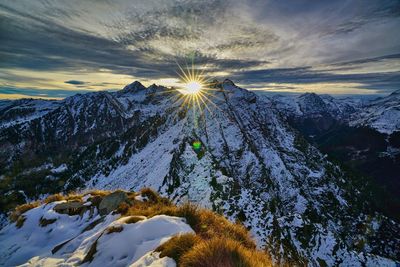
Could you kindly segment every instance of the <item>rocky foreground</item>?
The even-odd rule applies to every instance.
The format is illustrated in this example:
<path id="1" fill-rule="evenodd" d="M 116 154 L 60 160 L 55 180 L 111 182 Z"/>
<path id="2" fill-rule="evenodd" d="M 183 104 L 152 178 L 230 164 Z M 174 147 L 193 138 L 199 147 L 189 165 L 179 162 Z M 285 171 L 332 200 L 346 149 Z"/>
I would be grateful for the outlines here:
<path id="1" fill-rule="evenodd" d="M 0 266 L 78 266 L 158 266 L 271 266 L 271 262 L 267 254 L 256 250 L 256 245 L 243 226 L 231 223 L 221 216 L 207 210 L 200 209 L 190 204 L 186 204 L 178 207 L 149 189 L 145 189 L 138 193 L 119 191 L 93 191 L 79 195 L 52 195 L 41 203 L 37 202 L 21 205 L 14 210 L 10 217 L 10 223 L 0 231 Z"/>

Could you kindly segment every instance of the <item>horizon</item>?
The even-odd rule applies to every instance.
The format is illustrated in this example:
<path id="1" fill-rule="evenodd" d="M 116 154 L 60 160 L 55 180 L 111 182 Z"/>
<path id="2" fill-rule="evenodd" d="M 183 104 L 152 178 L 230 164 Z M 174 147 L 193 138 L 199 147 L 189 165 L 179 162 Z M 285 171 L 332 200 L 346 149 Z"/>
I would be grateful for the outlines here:
<path id="1" fill-rule="evenodd" d="M 384 93 L 366 94 L 353 94 L 349 93 L 345 94 L 331 94 L 322 92 L 304 91 L 300 92 L 286 91 L 279 91 L 257 90 L 250 90 L 239 85 L 233 81 L 232 81 L 235 85 L 241 88 L 252 92 L 258 95 L 263 96 L 278 96 L 278 95 L 290 97 L 296 97 L 305 94 L 316 94 L 321 96 L 326 95 L 331 96 L 338 99 L 345 98 L 356 98 L 368 100 L 373 100 L 379 98 L 388 96 L 395 92 L 400 90 L 395 90 L 391 92 Z M 175 89 L 180 93 L 179 87 L 175 86 L 168 86 L 161 84 L 143 84 L 140 80 L 136 80 L 125 85 L 121 88 L 117 89 L 92 90 L 76 91 L 54 90 L 60 94 L 72 93 L 64 97 L 46 97 L 41 94 L 41 90 L 37 89 L 37 94 L 32 96 L 28 95 L 21 95 L 21 97 L 13 98 L 0 98 L 0 101 L 15 100 L 31 99 L 36 100 L 54 100 L 59 101 L 69 97 L 73 97 L 77 95 L 92 93 L 98 93 L 102 92 L 113 93 L 123 90 L 125 86 L 138 82 L 146 88 L 146 89 L 153 85 L 158 86 L 164 87 L 168 89 Z"/>
<path id="2" fill-rule="evenodd" d="M 60 99 L 79 93 L 99 91 L 116 91 L 135 80 L 140 80 L 146 87 L 154 83 L 169 87 L 182 85 L 178 75 L 179 66 L 193 65 L 196 70 L 204 71 L 204 75 L 222 80 L 228 77 L 241 87 L 262 94 L 299 94 L 307 92 L 337 96 L 375 97 L 383 96 L 400 89 L 400 37 L 397 33 L 400 26 L 400 3 L 394 0 L 376 1 L 321 1 L 317 3 L 306 1 L 250 1 L 244 0 L 172 1 L 131 1 L 123 0 L 111 2 L 86 0 L 69 2 L 57 1 L 6 1 L 0 5 L 0 15 L 3 23 L 0 23 L 0 99 L 40 98 L 47 99 Z"/>

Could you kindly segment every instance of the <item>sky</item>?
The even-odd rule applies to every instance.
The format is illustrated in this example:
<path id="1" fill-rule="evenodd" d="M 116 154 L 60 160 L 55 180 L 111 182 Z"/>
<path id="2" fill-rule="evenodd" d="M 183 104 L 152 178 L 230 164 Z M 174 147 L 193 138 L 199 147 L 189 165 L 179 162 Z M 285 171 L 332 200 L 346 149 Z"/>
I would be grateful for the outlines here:
<path id="1" fill-rule="evenodd" d="M 182 66 L 194 64 L 195 68 L 203 71 L 208 78 L 221 80 L 228 78 L 241 87 L 259 92 L 302 93 L 311 92 L 339 95 L 372 95 L 387 94 L 400 88 L 400 0 L 290 0 L 286 1 L 274 0 L 68 0 L 2 0 L 0 4 L 0 99 L 12 99 L 24 97 L 41 98 L 62 98 L 78 93 L 102 90 L 118 90 L 137 79 L 147 86 L 154 83 L 167 86 L 179 85 L 178 64 Z"/>

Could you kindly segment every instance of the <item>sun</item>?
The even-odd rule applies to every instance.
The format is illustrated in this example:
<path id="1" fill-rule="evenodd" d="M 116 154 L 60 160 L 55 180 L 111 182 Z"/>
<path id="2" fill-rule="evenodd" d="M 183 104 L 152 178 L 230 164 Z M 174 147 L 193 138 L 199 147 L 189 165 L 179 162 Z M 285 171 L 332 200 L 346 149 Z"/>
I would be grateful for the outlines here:
<path id="1" fill-rule="evenodd" d="M 198 94 L 201 90 L 203 86 L 202 82 L 201 81 L 193 80 L 192 81 L 188 81 L 184 86 L 183 94 L 189 94 L 193 95 Z"/>
<path id="2" fill-rule="evenodd" d="M 179 85 L 173 90 L 177 90 L 180 94 L 178 96 L 176 101 L 179 101 L 181 107 L 188 107 L 192 110 L 193 114 L 199 114 L 206 110 L 211 113 L 213 112 L 208 105 L 218 108 L 213 102 L 212 98 L 216 97 L 215 94 L 211 93 L 213 91 L 218 91 L 215 86 L 216 82 L 209 79 L 212 79 L 203 72 L 207 71 L 205 67 L 195 67 L 193 60 L 190 68 L 186 63 L 186 69 L 182 68 L 177 61 L 177 65 L 180 71 L 176 72 L 179 77 Z"/>

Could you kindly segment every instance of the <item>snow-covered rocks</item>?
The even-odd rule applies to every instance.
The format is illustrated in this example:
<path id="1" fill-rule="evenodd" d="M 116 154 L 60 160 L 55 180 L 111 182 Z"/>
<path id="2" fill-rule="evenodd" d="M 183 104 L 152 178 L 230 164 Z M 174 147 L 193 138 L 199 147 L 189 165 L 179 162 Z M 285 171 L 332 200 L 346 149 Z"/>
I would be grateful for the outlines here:
<path id="1" fill-rule="evenodd" d="M 120 218 L 119 214 L 108 214 L 101 217 L 96 207 L 93 213 L 89 210 L 80 215 L 61 214 L 55 211 L 54 207 L 66 201 L 59 201 L 36 207 L 24 213 L 25 220 L 20 228 L 13 223 L 6 226 L 0 232 L 0 266 L 7 266 L 21 265 L 26 266 L 75 266 L 83 263 L 83 266 L 138 266 L 175 266 L 174 260 L 167 258 L 160 259 L 157 253 L 153 253 L 155 249 L 175 235 L 194 232 L 186 222 L 184 218 L 163 215 L 159 215 L 149 218 L 143 217 L 133 223 L 129 216 Z"/>
<path id="2" fill-rule="evenodd" d="M 374 100 L 369 103 L 363 108 L 361 112 L 356 114 L 352 117 L 350 121 L 350 125 L 355 126 L 365 126 L 370 127 L 378 131 L 378 132 L 390 135 L 397 131 L 400 131 L 400 90 L 398 90 L 389 95 L 385 97 Z"/>
<path id="3" fill-rule="evenodd" d="M 104 215 L 98 213 L 98 203 L 114 193 L 106 191 L 92 191 L 83 195 L 55 195 L 46 199 L 41 206 L 32 205 L 18 207 L 20 212 L 11 217 L 18 216 L 17 223 L 11 222 L 0 231 L 0 266 L 94 266 L 175 267 L 177 262 L 183 267 L 202 266 L 206 254 L 208 266 L 232 266 L 232 259 L 248 263 L 245 267 L 271 266 L 270 258 L 264 252 L 256 250 L 256 245 L 243 225 L 231 223 L 222 216 L 190 204 L 176 206 L 147 187 L 138 194 L 133 192 L 125 192 L 128 197 L 116 210 Z M 68 210 L 68 214 L 56 212 L 55 207 L 64 204 L 81 202 L 81 207 L 88 207 L 88 210 Z M 201 263 L 193 266 L 193 262 Z"/>

